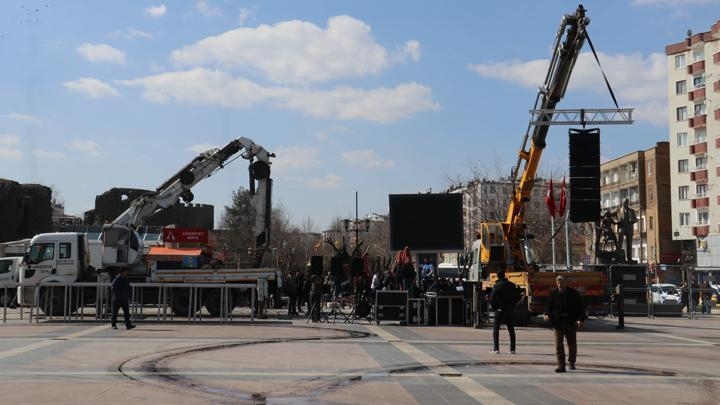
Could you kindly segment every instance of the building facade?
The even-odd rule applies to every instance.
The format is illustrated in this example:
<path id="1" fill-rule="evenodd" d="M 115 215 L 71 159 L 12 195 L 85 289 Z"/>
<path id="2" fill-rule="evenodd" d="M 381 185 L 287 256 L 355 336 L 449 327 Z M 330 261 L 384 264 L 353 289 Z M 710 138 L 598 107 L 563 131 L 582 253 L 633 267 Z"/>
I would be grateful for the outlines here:
<path id="1" fill-rule="evenodd" d="M 697 258 L 697 265 L 720 266 L 720 252 L 717 259 L 710 260 L 710 254 L 700 257 L 709 250 L 709 244 L 717 245 L 719 251 L 720 243 L 715 243 L 720 233 L 720 194 L 717 187 L 720 183 L 720 106 L 713 95 L 720 93 L 720 20 L 708 31 L 693 35 L 690 31 L 684 41 L 666 46 L 669 108 L 668 118 L 670 145 L 670 168 L 672 211 L 672 238 L 681 243 L 683 257 Z"/>

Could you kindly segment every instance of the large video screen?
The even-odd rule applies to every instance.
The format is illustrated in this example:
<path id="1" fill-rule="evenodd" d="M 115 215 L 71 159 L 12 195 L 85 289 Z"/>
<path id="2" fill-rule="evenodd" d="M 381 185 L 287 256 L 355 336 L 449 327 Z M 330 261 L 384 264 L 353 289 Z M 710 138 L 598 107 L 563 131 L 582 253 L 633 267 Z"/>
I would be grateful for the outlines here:
<path id="1" fill-rule="evenodd" d="M 463 250 L 463 205 L 462 194 L 401 194 L 389 195 L 390 239 L 390 249 L 394 251 L 400 250 L 407 246 L 414 251 L 456 251 Z"/>

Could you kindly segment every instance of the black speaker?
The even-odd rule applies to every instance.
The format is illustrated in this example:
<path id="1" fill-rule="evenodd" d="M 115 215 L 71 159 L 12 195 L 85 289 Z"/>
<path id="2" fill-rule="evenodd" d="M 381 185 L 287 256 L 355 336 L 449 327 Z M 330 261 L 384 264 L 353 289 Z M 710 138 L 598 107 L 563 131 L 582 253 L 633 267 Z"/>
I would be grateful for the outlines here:
<path id="1" fill-rule="evenodd" d="M 571 222 L 594 222 L 600 219 L 601 212 L 600 179 L 600 132 L 598 128 L 590 129 L 569 129 L 569 172 L 570 176 L 569 187 L 569 217 Z"/>
<path id="2" fill-rule="evenodd" d="M 311 274 L 321 276 L 323 271 L 323 256 L 312 256 L 311 259 Z"/>
<path id="3" fill-rule="evenodd" d="M 334 276 L 341 276 L 343 273 L 343 259 L 342 257 L 338 257 L 334 256 L 336 257 L 331 257 L 330 270 L 331 275 Z"/>
<path id="4" fill-rule="evenodd" d="M 351 264 L 352 276 L 355 277 L 362 276 L 363 274 L 363 259 L 361 258 L 354 257 L 352 260 Z"/>

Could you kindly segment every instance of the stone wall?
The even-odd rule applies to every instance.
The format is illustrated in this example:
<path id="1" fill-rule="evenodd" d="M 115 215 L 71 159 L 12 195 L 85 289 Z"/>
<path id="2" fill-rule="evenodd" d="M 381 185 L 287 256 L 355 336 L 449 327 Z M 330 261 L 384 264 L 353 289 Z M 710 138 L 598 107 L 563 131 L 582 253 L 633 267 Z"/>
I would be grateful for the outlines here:
<path id="1" fill-rule="evenodd" d="M 0 242 L 17 240 L 34 236 L 35 234 L 52 231 L 52 208 L 51 203 L 52 193 L 51 188 L 37 184 L 21 184 L 12 180 L 0 179 Z"/>

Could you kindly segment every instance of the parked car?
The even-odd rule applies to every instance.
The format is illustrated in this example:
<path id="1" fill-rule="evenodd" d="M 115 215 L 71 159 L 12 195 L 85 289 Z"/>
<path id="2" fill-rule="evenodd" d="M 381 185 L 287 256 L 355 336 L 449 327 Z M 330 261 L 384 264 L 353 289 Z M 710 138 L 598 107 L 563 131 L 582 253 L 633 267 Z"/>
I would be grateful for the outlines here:
<path id="1" fill-rule="evenodd" d="M 679 289 L 673 284 L 651 284 L 651 288 L 652 302 L 660 304 L 680 304 L 681 301 Z"/>

